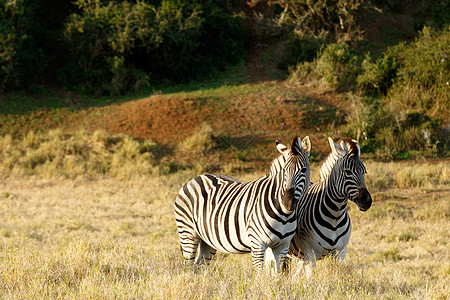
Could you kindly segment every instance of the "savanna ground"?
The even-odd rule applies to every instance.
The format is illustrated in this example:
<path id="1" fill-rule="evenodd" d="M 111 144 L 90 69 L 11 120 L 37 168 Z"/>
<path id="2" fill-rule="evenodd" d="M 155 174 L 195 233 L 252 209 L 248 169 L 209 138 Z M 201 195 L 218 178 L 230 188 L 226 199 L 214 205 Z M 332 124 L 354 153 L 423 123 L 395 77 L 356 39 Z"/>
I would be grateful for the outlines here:
<path id="1" fill-rule="evenodd" d="M 231 81 L 209 88 L 196 87 L 178 91 L 155 91 L 153 96 L 118 100 L 98 99 L 87 105 L 82 97 L 70 94 L 37 96 L 33 99 L 15 96 L 16 107 L 4 105 L 0 121 L 0 297 L 6 299 L 112 299 L 150 298 L 161 299 L 293 299 L 298 298 L 331 299 L 448 299 L 450 270 L 449 236 L 450 228 L 450 164 L 448 159 L 418 157 L 414 160 L 399 162 L 375 161 L 373 155 L 362 154 L 368 170 L 366 181 L 374 200 L 372 208 L 366 213 L 359 212 L 351 202 L 348 207 L 352 222 L 352 234 L 347 258 L 342 264 L 323 259 L 309 277 L 295 266 L 290 274 L 272 275 L 267 272 L 257 273 L 252 270 L 250 255 L 229 255 L 218 253 L 209 266 L 198 270 L 187 265 L 181 255 L 173 212 L 173 202 L 181 186 L 199 173 L 210 172 L 232 175 L 240 180 L 251 180 L 264 174 L 264 170 L 276 155 L 274 139 L 289 144 L 295 134 L 310 135 L 312 142 L 312 180 L 318 180 L 318 168 L 328 152 L 327 135 L 337 140 L 341 133 L 339 127 L 355 115 L 356 108 L 351 96 L 337 96 L 332 92 L 282 82 L 268 81 L 255 84 L 237 84 Z"/>
<path id="2" fill-rule="evenodd" d="M 169 175 L 141 176 L 125 179 L 109 176 L 66 178 L 62 176 L 52 178 L 34 175 L 18 176 L 3 176 L 0 182 L 0 294 L 3 299 L 57 298 L 64 299 L 119 299 L 142 298 L 171 299 L 293 299 L 297 298 L 332 299 L 449 299 L 450 257 L 449 249 L 450 215 L 449 163 L 387 163 L 367 162 L 367 182 L 374 199 L 373 208 L 364 213 L 358 211 L 351 202 L 348 207 L 353 225 L 348 257 L 343 263 L 335 263 L 328 259 L 322 260 L 309 278 L 303 271 L 280 275 L 271 275 L 267 272 L 257 273 L 252 270 L 250 255 L 228 255 L 219 253 L 208 267 L 198 270 L 187 265 L 181 255 L 173 214 L 173 202 L 181 186 L 195 174 L 193 170 L 181 171 Z M 237 175 L 239 179 L 248 180 L 261 176 L 261 171 Z M 317 180 L 318 165 L 314 165 L 312 172 Z"/>

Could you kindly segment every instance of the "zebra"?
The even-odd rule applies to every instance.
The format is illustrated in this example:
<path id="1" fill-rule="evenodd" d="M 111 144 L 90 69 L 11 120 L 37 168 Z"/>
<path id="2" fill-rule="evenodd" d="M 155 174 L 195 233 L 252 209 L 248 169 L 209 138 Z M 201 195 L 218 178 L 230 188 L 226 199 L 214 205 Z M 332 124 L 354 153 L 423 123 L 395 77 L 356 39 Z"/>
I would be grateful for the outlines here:
<path id="1" fill-rule="evenodd" d="M 309 156 L 311 148 L 310 138 L 306 136 L 303 140 L 296 135 L 290 148 L 276 141 L 276 147 L 281 155 L 273 160 L 268 173 L 264 176 L 250 182 L 244 182 L 224 175 L 201 175 L 191 180 L 181 188 L 174 204 L 175 217 L 183 256 L 195 264 L 200 265 L 211 260 L 217 250 L 229 253 L 246 253 L 251 252 L 253 268 L 257 270 L 262 270 L 265 250 L 269 247 L 273 249 L 277 273 L 289 249 L 289 244 L 296 228 L 295 208 L 298 200 L 307 191 L 310 181 L 310 173 Z"/>
<path id="2" fill-rule="evenodd" d="M 360 211 L 366 211 L 371 207 L 372 199 L 366 187 L 364 178 L 366 170 L 360 159 L 360 146 L 356 141 L 349 138 L 344 138 L 337 144 L 330 138 L 328 138 L 330 146 L 332 150 L 320 169 L 320 180 L 310 186 L 306 194 L 299 200 L 296 208 L 297 224 L 297 229 L 290 243 L 289 257 L 301 257 L 314 269 L 316 261 L 331 253 L 337 259 L 344 260 L 347 253 L 347 246 L 350 238 L 351 228 L 350 218 L 346 209 L 347 199 L 354 201 Z M 266 264 L 274 259 L 269 251 L 266 256 Z"/>

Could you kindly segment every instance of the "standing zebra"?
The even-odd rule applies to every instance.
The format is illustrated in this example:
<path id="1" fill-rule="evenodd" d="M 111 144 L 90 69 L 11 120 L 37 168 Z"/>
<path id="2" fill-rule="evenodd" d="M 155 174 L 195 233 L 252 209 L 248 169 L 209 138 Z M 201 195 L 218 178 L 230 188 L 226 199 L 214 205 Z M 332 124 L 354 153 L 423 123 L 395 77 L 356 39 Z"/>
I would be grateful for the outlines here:
<path id="1" fill-rule="evenodd" d="M 255 269 L 262 269 L 265 251 L 268 247 L 273 249 L 274 257 L 278 271 L 289 249 L 289 244 L 296 227 L 295 208 L 298 200 L 308 189 L 310 178 L 309 154 L 311 147 L 309 137 L 305 137 L 302 142 L 301 137 L 295 137 L 290 149 L 277 141 L 276 146 L 281 155 L 272 162 L 270 170 L 267 175 L 247 183 L 223 175 L 202 175 L 193 179 L 183 186 L 174 202 L 175 216 L 183 255 L 186 259 L 193 260 L 199 247 L 195 263 L 200 264 L 210 260 L 217 250 L 232 253 L 252 253 L 252 262 Z"/>
<path id="2" fill-rule="evenodd" d="M 296 256 L 301 258 L 315 266 L 315 261 L 331 253 L 337 258 L 344 259 L 347 252 L 347 246 L 350 238 L 351 228 L 350 218 L 346 209 L 347 199 L 355 202 L 359 210 L 366 211 L 371 207 L 372 199 L 366 187 L 364 178 L 366 170 L 360 159 L 360 148 L 357 142 L 348 138 L 343 139 L 336 145 L 330 137 L 329 142 L 332 151 L 322 166 L 320 172 L 320 181 L 311 185 L 308 191 L 298 202 L 296 210 L 297 220 L 297 229 L 290 245 L 289 255 Z M 266 261 L 274 260 L 268 252 Z"/>

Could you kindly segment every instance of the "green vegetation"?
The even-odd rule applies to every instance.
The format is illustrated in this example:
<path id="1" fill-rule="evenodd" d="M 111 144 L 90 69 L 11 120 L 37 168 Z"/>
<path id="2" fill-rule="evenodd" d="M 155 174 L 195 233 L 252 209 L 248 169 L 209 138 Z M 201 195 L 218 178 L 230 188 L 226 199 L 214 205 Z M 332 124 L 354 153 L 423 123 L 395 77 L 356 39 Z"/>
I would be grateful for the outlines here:
<path id="1" fill-rule="evenodd" d="M 52 1 L 22 0 L 18 1 L 2 0 L 0 4 L 0 76 L 2 132 L 14 134 L 26 132 L 16 127 L 28 127 L 30 117 L 37 131 L 45 132 L 48 127 L 57 128 L 68 115 L 77 118 L 78 110 L 133 99 L 133 95 L 145 95 L 163 92 L 191 96 L 221 112 L 230 110 L 229 101 L 222 101 L 231 94 L 237 97 L 264 92 L 265 86 L 252 82 L 256 66 L 263 79 L 273 77 L 285 79 L 293 86 L 303 85 L 322 93 L 335 93 L 335 102 L 343 102 L 323 116 L 315 111 L 314 103 L 305 109 L 309 114 L 300 119 L 321 130 L 334 117 L 328 134 L 358 137 L 365 152 L 384 159 L 402 159 L 419 156 L 436 157 L 448 156 L 450 96 L 449 85 L 450 61 L 448 50 L 450 42 L 450 19 L 447 11 L 449 0 L 409 0 L 405 6 L 401 1 L 349 0 L 333 1 L 245 1 L 199 1 L 160 0 L 126 1 L 93 0 L 61 1 L 55 6 Z M 47 85 L 78 92 L 47 97 Z M 48 108 L 47 125 L 39 124 L 43 108 Z M 272 117 L 266 123 L 278 124 L 283 121 Z M 347 117 L 337 118 L 340 108 Z M 113 94 L 115 99 L 104 97 Z"/>
<path id="2" fill-rule="evenodd" d="M 151 83 L 160 83 L 165 81 L 181 82 L 223 70 L 227 64 L 238 62 L 242 55 L 244 31 L 238 24 L 238 18 L 227 13 L 211 2 L 197 3 L 197 1 L 162 1 L 157 7 L 144 2 L 131 3 L 126 1 L 119 3 L 112 2 L 105 4 L 99 1 L 79 1 L 74 3 L 81 12 L 70 15 L 64 31 L 70 55 L 69 63 L 62 69 L 63 82 L 68 86 L 75 85 L 100 93 L 111 92 L 115 94 L 121 94 L 132 89 L 136 89 Z"/>
<path id="3" fill-rule="evenodd" d="M 50 1 L 24 0 L 17 1 L 3 0 L 0 3 L 0 46 L 0 91 L 13 91 L 17 89 L 29 89 L 39 84 L 57 83 L 69 89 L 92 94 L 120 94 L 152 84 L 187 81 L 200 77 L 204 78 L 224 69 L 227 65 L 239 63 L 242 58 L 246 34 L 241 24 L 242 16 L 229 11 L 224 2 L 167 0 L 159 1 L 103 1 L 97 0 L 59 1 L 57 5 Z"/>
<path id="4" fill-rule="evenodd" d="M 450 271 L 448 241 L 450 210 L 449 122 L 450 98 L 450 0 L 269 1 L 91 0 L 0 0 L 0 223 L 0 299 L 90 299 L 94 298 L 209 299 L 303 299 L 446 299 L 449 294 Z M 374 200 L 372 208 L 363 214 L 350 202 L 348 206 L 352 221 L 352 234 L 346 261 L 338 264 L 327 258 L 319 262 L 310 277 L 296 260 L 291 273 L 278 276 L 252 271 L 250 256 L 218 253 L 210 265 L 199 269 L 190 267 L 181 257 L 172 204 L 182 184 L 200 173 L 222 173 L 246 181 L 259 177 L 276 155 L 274 139 L 287 143 L 297 134 L 313 139 L 311 180 L 318 180 L 319 163 L 329 151 L 326 136 L 358 138 L 367 170 L 366 182 Z"/>

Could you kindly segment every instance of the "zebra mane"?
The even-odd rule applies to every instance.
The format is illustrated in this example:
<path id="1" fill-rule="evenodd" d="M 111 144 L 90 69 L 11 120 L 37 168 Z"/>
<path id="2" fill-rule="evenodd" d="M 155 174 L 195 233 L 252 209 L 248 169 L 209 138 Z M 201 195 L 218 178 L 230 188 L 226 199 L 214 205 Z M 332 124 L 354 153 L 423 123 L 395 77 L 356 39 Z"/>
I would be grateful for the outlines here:
<path id="1" fill-rule="evenodd" d="M 267 176 L 272 176 L 280 172 L 284 165 L 286 160 L 284 156 L 282 155 L 279 156 L 273 160 L 271 164 L 268 173 L 267 171 Z"/>
<path id="2" fill-rule="evenodd" d="M 332 151 L 328 156 L 324 163 L 322 165 L 320 171 L 320 181 L 324 181 L 331 173 L 331 171 L 335 165 L 338 159 L 341 157 L 337 151 Z"/>
<path id="3" fill-rule="evenodd" d="M 361 155 L 360 154 L 360 147 L 357 141 L 351 139 L 346 137 L 341 139 L 338 144 L 334 144 L 334 143 L 330 137 L 329 140 L 330 146 L 332 150 L 325 161 L 322 165 L 320 171 L 320 181 L 323 181 L 330 175 L 333 168 L 340 157 L 342 157 L 346 154 L 357 156 Z"/>

